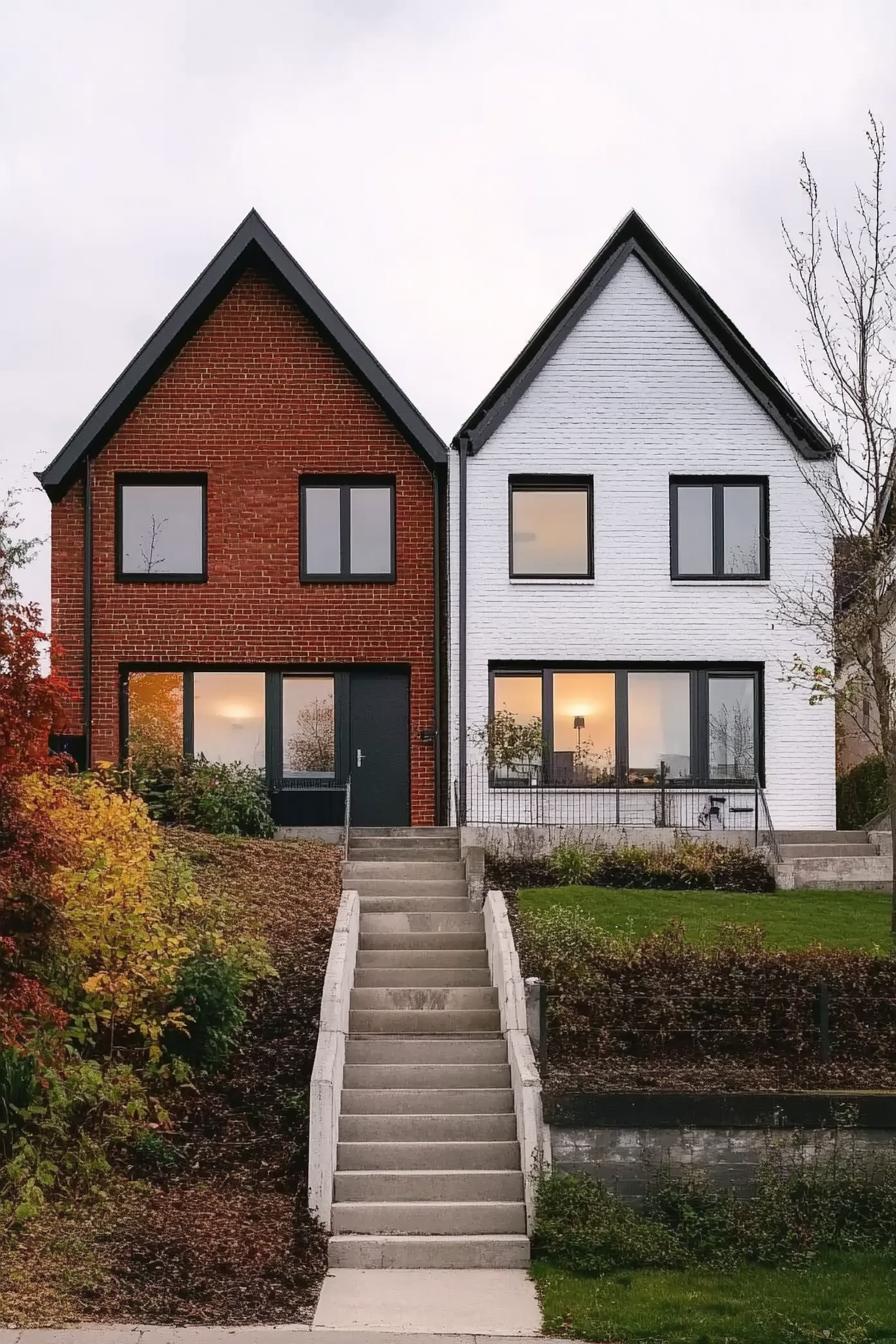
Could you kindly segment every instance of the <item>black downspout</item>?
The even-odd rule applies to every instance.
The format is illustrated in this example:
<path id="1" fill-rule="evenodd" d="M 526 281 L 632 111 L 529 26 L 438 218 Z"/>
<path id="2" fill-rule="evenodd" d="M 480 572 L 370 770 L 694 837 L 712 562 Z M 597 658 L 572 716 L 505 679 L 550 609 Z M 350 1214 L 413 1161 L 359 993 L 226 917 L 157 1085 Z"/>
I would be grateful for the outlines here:
<path id="1" fill-rule="evenodd" d="M 433 558 L 434 644 L 433 659 L 434 681 L 434 735 L 433 739 L 434 755 L 434 812 L 436 825 L 441 825 L 443 821 L 442 808 L 442 750 L 443 730 L 441 697 L 442 693 L 441 661 L 442 655 L 441 645 L 442 635 L 441 608 L 442 595 L 441 578 L 442 569 L 441 556 L 441 520 L 440 516 L 441 498 L 440 480 L 437 470 L 432 470 L 433 491 Z"/>
<path id="2" fill-rule="evenodd" d="M 463 434 L 458 437 L 459 464 L 458 523 L 458 731 L 458 788 L 460 816 L 456 819 L 458 824 L 464 824 L 466 819 L 467 749 L 467 661 L 466 657 L 467 559 L 467 465 L 468 437 Z"/>
<path id="3" fill-rule="evenodd" d="M 82 698 L 85 750 L 85 768 L 90 769 L 92 761 L 92 613 L 93 591 L 92 576 L 93 560 L 92 523 L 92 458 L 88 455 L 85 465 L 84 494 L 83 585 L 83 689 Z"/>

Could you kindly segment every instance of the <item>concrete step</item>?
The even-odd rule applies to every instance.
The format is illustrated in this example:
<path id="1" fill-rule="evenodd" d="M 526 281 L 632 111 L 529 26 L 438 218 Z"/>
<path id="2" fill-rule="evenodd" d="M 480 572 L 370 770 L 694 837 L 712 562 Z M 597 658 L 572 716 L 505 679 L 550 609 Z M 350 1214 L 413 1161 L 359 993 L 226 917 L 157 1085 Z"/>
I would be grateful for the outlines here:
<path id="1" fill-rule="evenodd" d="M 798 829 L 776 831 L 776 837 L 779 844 L 822 844 L 861 843 L 867 840 L 867 833 L 863 830 L 833 830 L 829 831 Z"/>
<path id="2" fill-rule="evenodd" d="M 350 1233 L 373 1234 L 429 1235 L 502 1234 L 525 1233 L 525 1205 L 521 1202 L 477 1201 L 399 1201 L 392 1202 L 336 1202 L 332 1208 L 332 1230 L 335 1235 Z"/>
<path id="3" fill-rule="evenodd" d="M 383 933 L 482 933 L 484 937 L 484 921 L 481 913 L 468 911 L 450 912 L 423 910 L 414 910 L 392 913 L 360 913 L 360 935 Z"/>
<path id="4" fill-rule="evenodd" d="M 465 1034 L 469 1032 L 500 1033 L 500 1016 L 498 1010 L 462 1009 L 439 1010 L 435 1009 L 409 1010 L 352 1009 L 349 1015 L 349 1029 L 351 1033 L 396 1035 Z"/>
<path id="5" fill-rule="evenodd" d="M 497 1087 L 448 1087 L 437 1090 L 430 1088 L 416 1089 L 380 1088 L 362 1086 L 354 1088 L 343 1088 L 341 1099 L 342 1118 L 352 1115 L 420 1116 L 479 1114 L 505 1114 L 513 1111 L 514 1102 L 512 1089 Z"/>
<path id="6" fill-rule="evenodd" d="M 462 1171 L 396 1172 L 336 1172 L 335 1183 L 335 1198 L 337 1202 L 383 1202 L 392 1203 L 402 1201 L 425 1202 L 480 1202 L 484 1201 L 517 1202 L 523 1199 L 523 1177 L 521 1171 Z"/>
<path id="7" fill-rule="evenodd" d="M 492 987 L 397 986 L 393 987 L 354 988 L 350 993 L 350 1010 L 430 1011 L 434 1012 L 480 1010 L 498 1010 L 498 990 Z"/>
<path id="8" fill-rule="evenodd" d="M 436 1092 L 445 1089 L 506 1089 L 511 1086 L 509 1065 L 505 1063 L 461 1063 L 363 1064 L 345 1063 L 342 1087 L 346 1089 L 371 1088 L 382 1090 L 391 1089 L 432 1090 Z"/>
<path id="9" fill-rule="evenodd" d="M 436 826 L 350 826 L 350 843 L 370 839 L 380 839 L 387 837 L 415 841 L 423 838 L 441 840 L 458 840 L 458 831 L 456 827 Z"/>
<path id="10" fill-rule="evenodd" d="M 420 898 L 431 897 L 467 897 L 467 885 L 465 879 L 405 879 L 369 877 L 352 877 L 349 889 L 357 890 L 360 896 L 415 896 Z"/>
<path id="11" fill-rule="evenodd" d="M 392 862 L 431 863 L 460 862 L 460 849 L 456 843 L 447 843 L 435 842 L 424 845 L 413 845 L 405 843 L 382 841 L 371 841 L 364 845 L 352 844 L 349 851 L 347 863 L 362 862 Z"/>
<path id="12" fill-rule="evenodd" d="M 811 889 L 855 891 L 869 890 L 884 891 L 889 890 L 892 882 L 892 864 L 890 855 L 850 858 L 803 858 L 781 862 L 776 865 L 776 881 L 780 889 Z"/>
<path id="13" fill-rule="evenodd" d="M 517 1137 L 516 1118 L 514 1112 L 505 1113 L 389 1114 L 360 1115 L 343 1113 L 339 1122 L 339 1138 L 345 1142 L 407 1142 L 412 1140 L 449 1142 L 492 1141 L 511 1141 Z"/>
<path id="14" fill-rule="evenodd" d="M 521 1235 L 429 1236 L 382 1236 L 349 1234 L 331 1237 L 328 1244 L 328 1263 L 331 1268 L 426 1269 L 523 1268 L 528 1267 L 530 1256 L 528 1237 Z"/>
<path id="15" fill-rule="evenodd" d="M 520 1170 L 520 1153 L 518 1141 L 441 1142 L 437 1141 L 383 1142 L 337 1142 L 337 1171 L 382 1170 Z"/>
<path id="16" fill-rule="evenodd" d="M 447 1064 L 494 1064 L 505 1065 L 507 1061 L 507 1049 L 503 1039 L 482 1041 L 471 1038 L 406 1038 L 354 1039 L 350 1037 L 346 1039 L 345 1060 L 347 1064 L 434 1065 Z"/>
<path id="17" fill-rule="evenodd" d="M 369 860 L 361 860 L 353 858 L 343 865 L 343 886 L 351 889 L 353 880 L 373 878 L 387 880 L 416 881 L 422 882 L 434 880 L 465 880 L 465 865 L 458 859 L 431 861 L 410 860 L 406 861 L 392 861 L 378 858 Z"/>
<path id="18" fill-rule="evenodd" d="M 387 950 L 359 949 L 356 962 L 358 968 L 379 968 L 383 967 L 412 968 L 466 967 L 488 968 L 488 956 L 484 945 L 480 948 L 456 948 L 446 947 L 424 948 L 413 946 Z"/>
<path id="19" fill-rule="evenodd" d="M 803 858 L 860 857 L 876 857 L 876 850 L 867 842 L 863 843 L 809 844 L 786 843 L 779 846 L 782 860 L 786 860 Z"/>
<path id="20" fill-rule="evenodd" d="M 470 904 L 467 896 L 454 897 L 409 895 L 405 896 L 372 896 L 361 894 L 360 899 L 360 914 L 375 913 L 405 913 L 409 912 L 432 913 L 470 913 Z"/>
<path id="21" fill-rule="evenodd" d="M 450 987 L 473 986 L 489 986 L 491 982 L 489 967 L 359 967 L 355 973 L 355 988 L 411 986 L 446 986 Z"/>
<path id="22" fill-rule="evenodd" d="M 454 950 L 467 949 L 485 949 L 484 929 L 471 932 L 411 932 L 399 933 L 394 931 L 374 932 L 361 931 L 359 935 L 359 948 L 360 952 L 375 951 L 386 951 L 392 953 L 400 951 L 426 951 L 448 949 Z"/>

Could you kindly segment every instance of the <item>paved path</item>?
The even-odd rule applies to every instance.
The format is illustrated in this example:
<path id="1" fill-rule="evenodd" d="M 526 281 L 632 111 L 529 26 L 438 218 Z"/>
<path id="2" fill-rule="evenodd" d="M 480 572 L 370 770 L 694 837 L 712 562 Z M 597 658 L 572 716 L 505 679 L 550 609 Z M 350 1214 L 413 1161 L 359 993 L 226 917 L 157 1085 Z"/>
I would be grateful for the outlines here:
<path id="1" fill-rule="evenodd" d="M 534 1284 L 524 1269 L 334 1269 L 325 1278 L 313 1322 L 314 1333 L 337 1330 L 392 1332 L 407 1337 L 410 1333 L 502 1336 L 515 1338 L 540 1336 L 541 1314 Z"/>
<path id="2" fill-rule="evenodd" d="M 57 1329 L 0 1329 L 0 1344 L 290 1344 L 316 1338 L 323 1344 L 519 1344 L 520 1336 L 463 1333 L 459 1334 L 352 1331 L 317 1329 L 307 1325 L 287 1325 L 275 1327 L 209 1327 L 111 1326 L 99 1325 Z M 575 1341 L 539 1337 L 539 1344 L 575 1344 Z"/>

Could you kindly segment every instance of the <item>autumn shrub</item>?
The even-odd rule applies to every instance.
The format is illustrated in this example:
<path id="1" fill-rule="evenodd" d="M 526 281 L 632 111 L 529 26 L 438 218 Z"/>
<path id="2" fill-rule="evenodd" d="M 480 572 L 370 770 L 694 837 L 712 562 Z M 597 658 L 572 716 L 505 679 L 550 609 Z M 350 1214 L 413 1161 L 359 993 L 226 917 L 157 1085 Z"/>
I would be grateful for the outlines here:
<path id="1" fill-rule="evenodd" d="M 486 870 L 489 884 L 504 890 L 565 885 L 587 885 L 601 887 L 676 890 L 764 891 L 774 889 L 774 880 L 766 858 L 761 851 L 679 836 L 671 844 L 659 846 L 589 844 L 576 840 L 562 842 L 545 858 L 508 855 L 487 857 Z"/>
<path id="2" fill-rule="evenodd" d="M 843 950 L 771 951 L 764 946 L 761 929 L 728 927 L 717 946 L 689 945 L 679 922 L 636 942 L 608 935 L 593 918 L 574 908 L 556 906 L 520 914 L 521 954 L 526 975 L 537 975 L 548 984 L 548 1044 L 554 1059 L 657 1058 L 700 1061 L 715 1055 L 750 1060 L 772 1057 L 796 1062 L 819 1055 L 819 1032 L 816 1013 L 818 985 L 824 983 L 829 998 L 832 1061 L 865 1061 L 896 1067 L 896 958 Z"/>
<path id="3" fill-rule="evenodd" d="M 9 1046 L 0 1047 L 0 1157 L 7 1158 L 11 1155 L 14 1140 L 24 1125 L 27 1110 L 35 1098 L 37 1087 L 35 1061 L 32 1055 L 18 1051 Z"/>

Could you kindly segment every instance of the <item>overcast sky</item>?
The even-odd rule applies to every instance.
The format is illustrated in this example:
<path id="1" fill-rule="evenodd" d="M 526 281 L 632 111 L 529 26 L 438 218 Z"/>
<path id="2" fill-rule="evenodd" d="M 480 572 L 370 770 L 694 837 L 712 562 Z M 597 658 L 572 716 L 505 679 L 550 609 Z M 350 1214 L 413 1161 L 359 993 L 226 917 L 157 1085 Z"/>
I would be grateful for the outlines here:
<path id="1" fill-rule="evenodd" d="M 49 461 L 251 206 L 256 208 L 440 433 L 449 437 L 632 205 L 736 322 L 798 396 L 802 392 L 796 353 L 801 316 L 788 287 L 779 218 L 799 219 L 798 158 L 805 148 L 830 202 L 847 205 L 852 180 L 865 166 L 862 136 L 869 106 L 896 134 L 896 6 L 892 0 L 645 0 L 626 6 L 598 0 L 215 0 L 2 0 L 0 62 L 0 481 L 25 487 L 26 527 L 46 537 L 49 509 L 30 474 Z M 27 577 L 28 595 L 47 601 L 48 546 Z"/>

